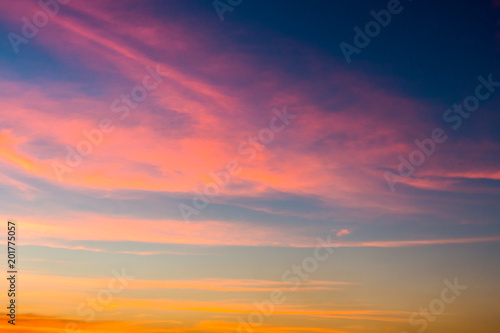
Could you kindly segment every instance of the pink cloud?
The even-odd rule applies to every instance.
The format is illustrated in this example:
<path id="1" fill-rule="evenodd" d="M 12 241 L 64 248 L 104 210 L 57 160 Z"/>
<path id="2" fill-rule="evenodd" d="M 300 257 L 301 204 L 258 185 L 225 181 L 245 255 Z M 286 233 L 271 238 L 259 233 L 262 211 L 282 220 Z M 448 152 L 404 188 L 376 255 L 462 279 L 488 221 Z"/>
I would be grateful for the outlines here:
<path id="1" fill-rule="evenodd" d="M 349 235 L 350 233 L 350 231 L 346 229 L 343 229 L 339 231 L 339 233 L 338 231 L 336 235 L 339 237 L 345 235 Z"/>
<path id="2" fill-rule="evenodd" d="M 431 114 L 433 106 L 419 100 L 388 91 L 373 78 L 339 68 L 327 73 L 318 62 L 309 66 L 313 80 L 306 82 L 298 81 L 284 71 L 259 65 L 258 57 L 251 54 L 244 55 L 223 46 L 223 42 L 182 23 L 158 21 L 141 11 L 131 14 L 112 2 L 94 2 L 90 4 L 70 2 L 71 11 L 60 11 L 36 38 L 36 42 L 71 67 L 77 63 L 107 81 L 101 96 L 78 94 L 78 85 L 46 82 L 42 85 L 31 85 L 24 82 L 0 82 L 4 95 L 0 98 L 1 118 L 8 130 L 0 154 L 2 162 L 59 185 L 52 162 L 65 163 L 66 146 L 74 147 L 85 138 L 81 131 L 94 129 L 102 117 L 111 117 L 116 128 L 76 169 L 64 175 L 63 185 L 102 189 L 129 189 L 189 193 L 196 187 L 211 181 L 209 172 L 224 169 L 227 162 L 238 158 L 244 171 L 232 180 L 235 186 L 224 189 L 219 198 L 234 195 L 258 196 L 269 191 L 278 191 L 303 195 L 314 195 L 350 208 L 365 207 L 381 213 L 394 212 L 418 213 L 421 208 L 411 201 L 389 193 L 380 169 L 397 167 L 397 155 L 408 153 L 415 148 L 412 140 L 425 136 L 435 125 L 421 115 Z M 457 148 L 483 155 L 489 149 L 499 149 L 497 144 L 488 142 L 488 148 L 462 142 L 459 148 L 450 147 L 431 157 L 407 184 L 419 188 L 438 189 L 444 184 L 431 177 L 437 175 L 447 178 L 463 175 L 483 175 L 494 180 L 498 175 L 491 162 L 441 163 L 457 160 Z M 249 163 L 236 150 L 248 134 L 254 135 L 269 123 L 272 108 L 285 106 L 298 117 Z M 146 66 L 158 65 L 170 74 L 126 120 L 119 120 L 111 110 L 111 103 L 144 79 Z M 12 25 L 20 25 L 14 18 L 38 9 L 34 2 L 17 2 L 8 7 L 9 19 Z M 51 150 L 40 151 L 36 144 L 42 140 L 51 142 Z M 331 87 L 331 93 L 316 97 L 321 87 Z M 191 60 L 192 67 L 184 65 L 177 59 Z M 111 74 L 123 80 L 105 79 Z M 304 55 L 313 54 L 313 50 L 303 49 Z M 169 122 L 175 115 L 177 122 Z"/>

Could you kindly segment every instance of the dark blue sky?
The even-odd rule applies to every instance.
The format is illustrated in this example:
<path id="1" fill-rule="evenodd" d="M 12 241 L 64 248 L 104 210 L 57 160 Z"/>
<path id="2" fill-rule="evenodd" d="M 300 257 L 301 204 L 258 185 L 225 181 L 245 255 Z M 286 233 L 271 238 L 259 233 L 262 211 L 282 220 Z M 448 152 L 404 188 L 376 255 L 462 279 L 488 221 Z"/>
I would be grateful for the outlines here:
<path id="1" fill-rule="evenodd" d="M 358 70 L 369 71 L 379 75 L 401 78 L 404 83 L 403 89 L 411 94 L 438 100 L 448 103 L 468 93 L 478 75 L 484 73 L 494 73 L 499 71 L 498 60 L 499 45 L 497 40 L 499 11 L 487 0 L 468 1 L 464 0 L 451 1 L 407 0 L 400 1 L 404 11 L 393 16 L 389 25 L 382 30 L 360 54 L 354 54 L 352 63 L 348 66 L 338 45 L 343 41 L 353 44 L 354 26 L 364 27 L 372 18 L 370 10 L 378 11 L 387 8 L 388 1 L 364 1 L 356 0 L 316 1 L 312 2 L 276 0 L 278 1 L 248 0 L 235 7 L 233 11 L 224 13 L 224 21 L 220 22 L 211 1 L 187 2 L 176 5 L 201 22 L 232 35 L 239 30 L 253 31 L 257 40 L 265 40 L 267 36 L 282 36 L 303 43 L 341 60 L 340 63 Z M 169 1 L 162 5 L 164 11 L 173 11 Z M 168 14 L 164 12 L 158 15 Z"/>

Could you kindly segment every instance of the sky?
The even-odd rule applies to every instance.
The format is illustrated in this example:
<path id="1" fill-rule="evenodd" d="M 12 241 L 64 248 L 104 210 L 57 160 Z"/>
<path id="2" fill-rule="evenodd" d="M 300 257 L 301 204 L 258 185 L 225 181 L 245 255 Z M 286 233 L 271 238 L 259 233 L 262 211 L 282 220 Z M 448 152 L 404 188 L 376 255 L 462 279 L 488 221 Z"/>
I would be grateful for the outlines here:
<path id="1" fill-rule="evenodd" d="M 4 221 L 2 236 L 2 269 L 7 270 L 7 220 L 16 222 L 17 279 L 16 326 L 8 323 L 8 281 L 2 282 L 2 332 L 18 332 L 273 333 L 433 333 L 498 332 L 499 321 L 500 199 L 500 60 L 500 2 L 496 0 L 454 1 L 402 0 L 377 1 L 149 0 L 140 1 L 20 0 L 5 3 L 0 14 L 0 150 L 0 220 Z"/>

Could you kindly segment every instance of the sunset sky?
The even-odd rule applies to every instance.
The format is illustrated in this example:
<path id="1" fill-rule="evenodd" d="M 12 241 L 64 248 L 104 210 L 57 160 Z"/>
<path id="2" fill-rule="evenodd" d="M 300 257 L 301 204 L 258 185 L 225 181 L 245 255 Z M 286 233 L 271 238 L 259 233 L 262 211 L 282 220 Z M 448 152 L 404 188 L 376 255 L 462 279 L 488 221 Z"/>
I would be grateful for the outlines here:
<path id="1" fill-rule="evenodd" d="M 500 130 L 500 1 L 484 0 L 465 1 L 393 0 L 386 1 L 183 0 L 70 0 L 8 0 L 0 10 L 0 192 L 2 269 L 7 270 L 6 233 L 8 219 L 18 225 L 18 318 L 15 326 L 6 323 L 7 282 L 2 283 L 2 332 L 195 333 L 436 333 L 497 332 L 500 325 Z M 364 30 L 376 16 L 384 22 L 376 32 Z M 272 304 L 273 310 L 264 313 L 259 304 Z M 467 287 L 457 291 L 450 290 L 449 283 Z M 282 302 L 272 303 L 278 289 Z"/>

